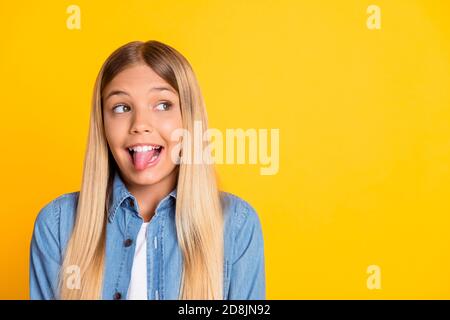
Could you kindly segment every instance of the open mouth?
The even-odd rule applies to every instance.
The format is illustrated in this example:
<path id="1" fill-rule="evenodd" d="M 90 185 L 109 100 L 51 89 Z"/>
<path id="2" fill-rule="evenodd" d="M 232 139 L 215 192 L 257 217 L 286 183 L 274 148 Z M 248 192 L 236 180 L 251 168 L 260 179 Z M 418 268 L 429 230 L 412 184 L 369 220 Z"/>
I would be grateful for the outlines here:
<path id="1" fill-rule="evenodd" d="M 164 148 L 159 145 L 140 145 L 138 146 L 127 147 L 127 150 L 130 156 L 130 160 L 131 160 L 136 170 L 143 170 L 148 167 L 155 165 L 157 163 Z"/>

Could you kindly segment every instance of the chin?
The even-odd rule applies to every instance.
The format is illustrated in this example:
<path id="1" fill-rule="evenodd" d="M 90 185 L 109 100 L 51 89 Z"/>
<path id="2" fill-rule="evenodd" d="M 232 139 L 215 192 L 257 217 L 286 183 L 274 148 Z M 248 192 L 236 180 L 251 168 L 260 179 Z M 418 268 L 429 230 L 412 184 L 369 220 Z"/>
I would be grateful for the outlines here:
<path id="1" fill-rule="evenodd" d="M 163 179 L 163 177 L 160 173 L 156 173 L 149 170 L 149 171 L 145 172 L 145 169 L 144 171 L 138 172 L 132 171 L 134 172 L 128 172 L 127 176 L 129 177 L 131 183 L 139 185 L 150 185 L 155 184 L 159 182 Z"/>
<path id="2" fill-rule="evenodd" d="M 177 167 L 171 168 L 160 168 L 156 167 L 152 168 L 147 168 L 143 170 L 138 171 L 133 167 L 129 167 L 125 166 L 125 170 L 126 174 L 125 174 L 130 183 L 137 185 L 151 185 L 156 184 L 160 182 L 173 174 L 177 174 Z"/>

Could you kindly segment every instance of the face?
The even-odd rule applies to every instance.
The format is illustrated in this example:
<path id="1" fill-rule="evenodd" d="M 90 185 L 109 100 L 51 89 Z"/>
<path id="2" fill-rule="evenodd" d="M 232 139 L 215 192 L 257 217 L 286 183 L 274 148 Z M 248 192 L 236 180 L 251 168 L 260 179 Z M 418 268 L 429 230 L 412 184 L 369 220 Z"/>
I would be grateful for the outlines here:
<path id="1" fill-rule="evenodd" d="M 171 136 L 176 129 L 182 128 L 182 122 L 179 97 L 175 90 L 149 67 L 143 63 L 127 68 L 116 75 L 113 79 L 104 89 L 102 93 L 102 103 L 105 133 L 109 147 L 124 179 L 129 183 L 137 185 L 153 185 L 172 175 L 177 173 L 177 166 L 171 157 L 173 149 L 177 147 L 178 141 L 172 141 Z"/>

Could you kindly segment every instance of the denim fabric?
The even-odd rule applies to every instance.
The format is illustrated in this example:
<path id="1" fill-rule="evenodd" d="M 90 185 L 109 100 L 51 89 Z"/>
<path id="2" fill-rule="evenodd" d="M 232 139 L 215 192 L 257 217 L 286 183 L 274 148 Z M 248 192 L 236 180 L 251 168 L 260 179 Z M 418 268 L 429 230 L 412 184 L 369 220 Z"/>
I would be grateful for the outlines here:
<path id="1" fill-rule="evenodd" d="M 261 223 L 256 212 L 247 202 L 236 196 L 226 192 L 220 192 L 224 216 L 224 299 L 265 299 L 265 275 L 264 246 Z M 73 229 L 78 196 L 78 192 L 63 194 L 44 206 L 38 214 L 34 227 L 30 250 L 30 299 L 54 299 L 58 297 L 57 290 L 58 276 L 65 249 Z M 103 299 L 125 299 L 129 285 L 137 235 L 143 221 L 139 214 L 139 210 L 136 199 L 127 189 L 120 176 L 117 172 L 113 181 L 112 199 L 109 205 L 106 233 L 106 255 L 102 295 Z M 147 281 L 148 299 L 178 299 L 182 269 L 182 257 L 176 236 L 175 217 L 175 207 L 177 192 L 176 188 L 158 203 L 155 214 L 150 221 L 147 232 Z"/>

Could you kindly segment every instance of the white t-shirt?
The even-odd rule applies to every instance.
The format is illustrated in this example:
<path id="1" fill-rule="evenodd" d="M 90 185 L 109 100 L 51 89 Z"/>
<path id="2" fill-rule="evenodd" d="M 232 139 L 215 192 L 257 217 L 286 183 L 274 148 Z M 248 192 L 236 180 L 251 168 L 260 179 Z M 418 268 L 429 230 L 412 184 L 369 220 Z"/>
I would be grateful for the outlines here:
<path id="1" fill-rule="evenodd" d="M 147 291 L 147 227 L 150 222 L 144 222 L 141 227 L 137 235 L 135 251 L 131 274 L 131 277 L 127 297 L 128 300 L 148 300 Z"/>

